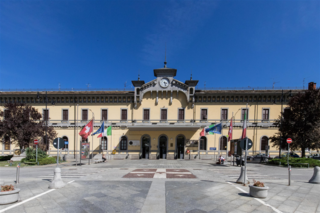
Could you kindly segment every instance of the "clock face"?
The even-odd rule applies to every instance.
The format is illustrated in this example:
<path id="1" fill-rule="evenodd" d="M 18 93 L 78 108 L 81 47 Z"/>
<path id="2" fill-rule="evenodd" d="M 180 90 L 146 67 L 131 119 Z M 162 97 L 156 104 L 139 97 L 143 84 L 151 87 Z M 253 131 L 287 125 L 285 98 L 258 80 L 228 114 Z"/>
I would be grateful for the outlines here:
<path id="1" fill-rule="evenodd" d="M 165 78 L 164 78 L 160 80 L 160 86 L 165 88 L 169 86 L 169 80 Z"/>

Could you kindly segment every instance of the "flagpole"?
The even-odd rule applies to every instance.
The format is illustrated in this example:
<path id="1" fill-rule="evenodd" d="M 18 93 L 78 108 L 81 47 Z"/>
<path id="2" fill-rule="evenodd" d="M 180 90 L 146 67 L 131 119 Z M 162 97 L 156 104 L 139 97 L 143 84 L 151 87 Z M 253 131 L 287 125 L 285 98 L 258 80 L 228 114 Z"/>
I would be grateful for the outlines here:
<path id="1" fill-rule="evenodd" d="M 244 178 L 244 185 L 248 184 L 247 183 L 246 181 L 247 169 L 247 154 L 248 142 L 248 138 L 246 134 L 246 139 L 245 154 L 245 163 Z M 246 105 L 246 111 L 245 113 L 249 112 L 248 111 L 248 102 Z M 245 116 L 245 121 L 243 122 L 246 122 L 247 118 L 247 116 Z M 247 126 L 246 128 L 245 132 L 247 130 Z"/>

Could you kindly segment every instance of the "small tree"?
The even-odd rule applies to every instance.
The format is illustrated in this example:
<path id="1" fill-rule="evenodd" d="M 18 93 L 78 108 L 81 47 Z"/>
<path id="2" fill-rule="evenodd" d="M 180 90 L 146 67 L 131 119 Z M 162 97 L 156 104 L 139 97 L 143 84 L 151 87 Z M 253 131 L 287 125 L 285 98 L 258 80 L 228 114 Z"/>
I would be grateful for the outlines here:
<path id="1" fill-rule="evenodd" d="M 38 110 L 29 105 L 18 103 L 9 103 L 4 106 L 5 107 L 4 111 L 0 111 L 0 139 L 4 136 L 10 137 L 10 143 L 17 142 L 21 150 L 24 147 L 29 147 L 29 144 L 33 142 L 34 139 L 38 139 L 46 137 L 46 129 L 47 131 L 47 143 L 45 147 L 46 151 L 49 143 L 49 141 L 53 140 L 57 135 L 53 127 L 48 127 L 46 128 L 45 121 L 41 120 L 42 116 L 38 111 Z"/>
<path id="2" fill-rule="evenodd" d="M 304 92 L 300 92 L 290 99 L 288 104 L 289 108 L 282 113 L 283 116 L 281 128 L 280 127 L 281 117 L 275 122 L 279 127 L 279 133 L 277 133 L 272 137 L 270 139 L 273 144 L 273 146 L 279 148 L 281 144 L 281 148 L 283 149 L 287 147 L 286 139 L 291 137 L 293 141 L 290 145 L 290 149 L 295 150 L 301 149 L 302 153 L 302 157 L 305 157 L 305 150 L 306 148 L 319 150 L 320 146 L 320 90 L 319 89 L 315 90 L 309 90 Z M 282 135 L 282 144 L 280 141 L 280 132 Z"/>

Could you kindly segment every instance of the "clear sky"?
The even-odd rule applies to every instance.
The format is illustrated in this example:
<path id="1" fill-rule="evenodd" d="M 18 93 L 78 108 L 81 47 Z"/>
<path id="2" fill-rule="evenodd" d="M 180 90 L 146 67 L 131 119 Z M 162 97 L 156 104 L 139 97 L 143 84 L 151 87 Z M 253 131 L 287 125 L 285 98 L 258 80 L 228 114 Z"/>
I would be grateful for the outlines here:
<path id="1" fill-rule="evenodd" d="M 153 69 L 163 67 L 166 45 L 168 67 L 178 69 L 176 79 L 182 81 L 189 79 L 192 70 L 193 78 L 199 80 L 199 86 L 203 87 L 206 81 L 206 87 L 271 87 L 274 81 L 276 87 L 302 87 L 304 78 L 306 83 L 314 80 L 320 87 L 320 1 L 298 0 L 245 0 L 197 1 L 130 0 L 104 1 L 92 0 L 53 0 L 38 1 L 32 0 L 0 0 L 0 89 L 19 89 L 26 88 L 57 89 L 60 82 L 61 89 L 74 88 L 86 88 L 89 82 L 91 88 L 123 88 L 126 81 L 128 89 L 132 86 L 131 80 L 136 80 L 140 71 L 141 80 L 149 81 L 154 79 Z"/>

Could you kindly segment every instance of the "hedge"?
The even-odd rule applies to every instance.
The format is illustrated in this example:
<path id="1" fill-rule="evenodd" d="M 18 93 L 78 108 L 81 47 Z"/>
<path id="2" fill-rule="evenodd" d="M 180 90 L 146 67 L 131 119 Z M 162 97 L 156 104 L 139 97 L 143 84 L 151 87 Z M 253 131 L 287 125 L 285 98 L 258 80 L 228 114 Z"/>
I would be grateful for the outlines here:
<path id="1" fill-rule="evenodd" d="M 43 158 L 39 160 L 39 165 L 43 165 L 52 164 L 56 163 L 56 159 L 52 157 L 46 157 L 48 158 Z"/>
<path id="2" fill-rule="evenodd" d="M 9 160 L 14 156 L 12 155 L 8 155 L 6 156 L 0 156 L 0 161 L 5 161 Z"/>
<path id="3" fill-rule="evenodd" d="M 307 167 L 307 165 L 300 164 L 303 163 L 309 163 L 309 167 L 320 166 L 320 161 L 315 159 L 309 158 L 289 158 L 289 164 L 293 167 Z M 283 158 L 279 159 L 280 158 L 275 158 L 268 161 L 267 164 L 275 165 L 279 165 L 279 161 L 281 161 L 281 165 L 283 166 L 287 166 L 287 158 Z"/>

